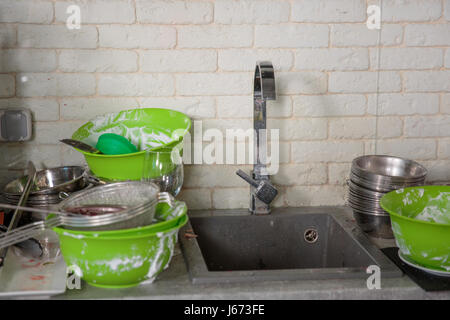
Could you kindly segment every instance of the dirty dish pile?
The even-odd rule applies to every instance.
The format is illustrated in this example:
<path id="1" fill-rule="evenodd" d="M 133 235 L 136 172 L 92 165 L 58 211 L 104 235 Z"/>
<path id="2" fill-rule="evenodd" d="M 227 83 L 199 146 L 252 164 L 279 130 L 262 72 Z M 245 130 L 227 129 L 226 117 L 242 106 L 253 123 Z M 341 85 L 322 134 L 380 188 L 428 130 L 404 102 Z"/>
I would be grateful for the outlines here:
<path id="1" fill-rule="evenodd" d="M 0 235 L 0 249 L 28 239 L 45 229 L 52 228 L 59 236 L 61 253 L 68 266 L 79 271 L 79 275 L 90 284 L 98 286 L 116 288 L 134 286 L 145 280 L 152 281 L 170 262 L 176 241 L 179 228 L 187 222 L 187 208 L 185 202 L 177 201 L 166 192 L 159 192 L 159 187 L 152 183 L 137 181 L 128 181 L 109 184 L 82 191 L 61 202 L 46 220 L 23 226 L 6 235 Z M 41 210 L 33 207 L 29 210 Z"/>
<path id="2" fill-rule="evenodd" d="M 110 155 L 106 154 L 96 154 L 76 149 L 83 154 L 92 173 L 98 178 L 117 181 L 132 180 L 139 180 L 142 178 L 144 159 L 147 150 L 157 150 L 162 148 L 171 149 L 183 141 L 183 137 L 188 133 L 191 126 L 191 120 L 185 114 L 173 110 L 156 108 L 144 108 L 140 109 L 133 109 L 99 116 L 86 123 L 73 133 L 72 139 L 81 141 L 91 146 L 96 146 L 100 137 L 105 134 L 113 134 L 121 136 L 137 148 L 137 152 Z M 97 147 L 102 147 L 101 144 Z"/>
<path id="3" fill-rule="evenodd" d="M 47 207 L 61 202 L 68 193 L 78 191 L 86 188 L 89 184 L 88 178 L 85 174 L 85 169 L 80 166 L 64 166 L 37 171 L 34 185 L 29 195 L 28 200 L 26 205 L 30 207 Z M 1 194 L 6 203 L 15 205 L 17 204 L 24 189 L 28 177 L 26 175 L 11 181 L 3 187 Z"/>
<path id="4" fill-rule="evenodd" d="M 427 173 L 426 168 L 414 161 L 397 157 L 382 155 L 368 155 L 355 158 L 352 162 L 350 176 L 347 182 L 348 188 L 348 194 L 347 201 L 349 206 L 353 209 L 354 217 L 361 229 L 370 235 L 375 237 L 388 238 L 393 238 L 389 214 L 380 206 L 380 199 L 387 193 L 391 191 L 406 187 L 416 186 L 420 186 L 424 184 Z"/>
<path id="5" fill-rule="evenodd" d="M 64 228 L 54 228 L 55 232 L 59 235 L 61 252 L 67 265 L 71 267 L 84 280 L 91 285 L 106 288 L 120 288 L 136 286 L 143 282 L 153 282 L 158 275 L 167 267 L 172 258 L 175 245 L 178 239 L 178 231 L 187 221 L 187 208 L 184 202 L 174 201 L 173 205 L 159 204 L 156 209 L 154 223 L 146 226 L 126 229 L 107 231 L 85 231 L 71 230 Z"/>
<path id="6" fill-rule="evenodd" d="M 406 188 L 390 192 L 383 196 L 380 202 L 381 206 L 389 213 L 392 223 L 392 228 L 399 251 L 399 255 L 413 263 L 418 269 L 433 271 L 450 276 L 450 186 L 425 186 Z"/>

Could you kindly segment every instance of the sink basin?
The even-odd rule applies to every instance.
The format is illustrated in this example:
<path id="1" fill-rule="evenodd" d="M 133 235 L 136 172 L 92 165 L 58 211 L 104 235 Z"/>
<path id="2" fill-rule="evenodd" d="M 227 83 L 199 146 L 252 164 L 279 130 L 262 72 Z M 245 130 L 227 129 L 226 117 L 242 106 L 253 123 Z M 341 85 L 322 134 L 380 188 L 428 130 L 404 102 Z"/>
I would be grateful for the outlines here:
<path id="1" fill-rule="evenodd" d="M 274 209 L 270 215 L 249 215 L 247 210 L 207 210 L 189 212 L 190 221 L 180 232 L 180 244 L 192 283 L 243 282 L 249 281 L 338 279 L 343 278 L 368 278 L 367 268 L 372 265 L 379 265 L 382 277 L 400 277 L 402 273 L 363 233 L 349 218 L 348 208 L 334 207 L 305 207 L 301 208 L 284 208 Z M 194 233 L 196 237 L 184 236 Z"/>

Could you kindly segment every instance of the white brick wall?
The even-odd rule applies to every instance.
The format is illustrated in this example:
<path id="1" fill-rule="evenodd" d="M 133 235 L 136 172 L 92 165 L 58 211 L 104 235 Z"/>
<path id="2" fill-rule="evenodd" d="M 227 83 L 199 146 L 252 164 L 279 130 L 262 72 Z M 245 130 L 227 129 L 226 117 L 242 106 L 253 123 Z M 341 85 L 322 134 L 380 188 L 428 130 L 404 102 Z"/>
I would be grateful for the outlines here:
<path id="1" fill-rule="evenodd" d="M 417 160 L 415 161 L 425 160 L 429 160 L 436 159 L 436 153 L 437 145 L 435 139 L 386 139 L 378 142 L 377 150 L 379 154 L 392 154 L 398 156 Z"/>
<path id="2" fill-rule="evenodd" d="M 357 47 L 378 46 L 378 44 L 385 46 L 401 45 L 403 38 L 403 29 L 402 25 L 396 24 L 384 24 L 382 29 L 379 31 L 375 29 L 368 29 L 366 23 L 362 24 L 333 24 L 331 28 L 330 40 L 332 45 L 335 47 Z"/>
<path id="3" fill-rule="evenodd" d="M 30 48 L 97 48 L 97 29 L 92 26 L 85 26 L 78 30 L 69 30 L 63 25 L 32 25 L 24 24 L 18 26 L 18 30 L 17 34 L 19 47 Z"/>
<path id="4" fill-rule="evenodd" d="M 247 25 L 243 26 L 235 26 L 209 25 L 207 26 L 180 26 L 178 29 L 178 46 L 181 48 L 209 48 L 250 47 L 253 41 L 253 31 L 252 27 Z"/>
<path id="5" fill-rule="evenodd" d="M 276 71 L 287 71 L 291 69 L 293 65 L 294 56 L 292 52 L 288 50 L 279 50 L 273 49 L 269 50 L 265 49 L 231 49 L 227 50 L 218 50 L 218 63 L 220 70 L 227 71 L 245 71 L 254 72 L 254 65 L 255 61 L 268 60 L 272 62 Z"/>
<path id="6" fill-rule="evenodd" d="M 124 74 L 116 75 L 104 74 L 98 76 L 98 94 L 106 96 L 127 96 L 131 97 L 138 96 L 170 96 L 174 94 L 174 81 L 173 76 L 165 74 Z"/>
<path id="7" fill-rule="evenodd" d="M 136 10 L 137 20 L 142 23 L 169 24 L 204 24 L 212 22 L 213 16 L 213 5 L 207 1 L 197 1 L 193 2 L 185 1 L 168 1 L 158 0 L 154 1 L 138 0 L 136 2 Z"/>
<path id="8" fill-rule="evenodd" d="M 36 97 L 57 96 L 61 97 L 68 96 L 87 96 L 95 94 L 95 86 L 96 80 L 94 74 L 77 74 L 47 73 L 23 73 L 16 76 L 17 90 L 17 96 L 22 97 Z"/>
<path id="9" fill-rule="evenodd" d="M 194 73 L 190 74 L 176 74 L 176 89 L 178 95 L 228 95 L 251 94 L 251 74 L 247 73 Z"/>
<path id="10" fill-rule="evenodd" d="M 253 107 L 252 93 L 255 62 L 259 60 L 273 61 L 278 99 L 267 103 L 268 127 L 279 129 L 280 168 L 273 180 L 280 192 L 273 206 L 344 204 L 345 184 L 353 157 L 376 152 L 416 159 L 428 167 L 430 180 L 450 179 L 450 0 L 383 0 L 381 30 L 367 28 L 367 6 L 380 4 L 378 0 L 104 0 L 0 0 L 0 108 L 29 108 L 33 114 L 34 134 L 32 142 L 0 145 L 0 183 L 21 172 L 30 157 L 41 167 L 82 164 L 85 159 L 77 152 L 59 143 L 58 139 L 69 136 L 79 126 L 97 115 L 140 107 L 157 107 L 178 110 L 203 123 L 203 129 L 246 129 L 252 127 Z M 248 185 L 234 174 L 237 169 L 251 170 L 251 165 L 186 165 L 185 185 L 180 198 L 187 201 L 190 209 L 248 207 Z M 81 9 L 81 29 L 70 30 L 66 27 L 67 7 L 75 4 Z"/>
<path id="11" fill-rule="evenodd" d="M 450 71 L 409 71 L 403 73 L 404 81 L 404 87 L 405 91 L 410 92 L 450 92 L 450 81 L 448 81 L 450 78 Z"/>
<path id="12" fill-rule="evenodd" d="M 443 50 L 439 48 L 383 48 L 377 49 L 370 49 L 370 65 L 372 69 L 377 70 L 378 68 L 381 70 L 409 70 L 414 69 L 418 70 L 423 69 L 439 69 L 443 64 Z"/>
<path id="13" fill-rule="evenodd" d="M 318 70 L 322 71 L 361 70 L 367 70 L 369 66 L 368 51 L 367 49 L 357 49 L 341 48 L 337 49 L 333 48 L 334 49 L 301 49 L 296 51 L 295 58 L 295 70 Z"/>
<path id="14" fill-rule="evenodd" d="M 16 34 L 17 34 L 16 27 L 13 25 L 9 25 L 5 24 L 4 26 L 3 24 L 1 29 L 0 27 L 0 39 L 1 47 L 4 48 L 14 47 L 15 46 L 17 41 Z"/>
<path id="15" fill-rule="evenodd" d="M 133 7 L 133 0 L 96 0 L 94 1 L 71 1 L 55 2 L 55 13 L 56 21 L 65 23 L 68 16 L 67 8 L 72 5 L 78 5 L 81 12 L 81 23 L 95 24 L 114 23 L 129 24 L 135 22 L 135 11 Z"/>
<path id="16" fill-rule="evenodd" d="M 10 97 L 14 95 L 15 89 L 15 83 L 14 78 L 12 75 L 4 74 L 0 74 L 0 96 L 3 97 Z"/>
<path id="17" fill-rule="evenodd" d="M 313 117 L 358 116 L 364 115 L 366 112 L 366 98 L 364 95 L 356 94 L 337 94 L 335 95 L 331 94 L 329 95 L 307 95 L 294 97 L 294 116 L 302 117 L 305 116 Z"/>
<path id="18" fill-rule="evenodd" d="M 329 29 L 327 25 L 318 24 L 314 25 L 306 24 L 282 24 L 273 26 L 263 25 L 255 25 L 255 47 L 272 48 L 288 48 L 311 47 L 328 47 L 328 39 Z"/>
<path id="19" fill-rule="evenodd" d="M 450 116 L 442 116 L 440 117 L 409 117 L 405 118 L 405 126 L 404 130 L 407 137 L 447 137 L 450 130 Z"/>
<path id="20" fill-rule="evenodd" d="M 217 0 L 215 4 L 214 14 L 215 22 L 221 24 L 272 24 L 281 23 L 289 21 L 290 11 L 290 4 L 286 1 L 281 1 L 261 0 L 257 1 L 247 0 L 232 1 L 226 0 Z"/>
<path id="21" fill-rule="evenodd" d="M 388 93 L 379 95 L 373 94 L 368 96 L 368 113 L 376 115 L 403 115 L 426 114 L 435 114 L 439 112 L 439 95 L 432 93 L 408 93 L 404 94 L 398 93 Z"/>
<path id="22" fill-rule="evenodd" d="M 406 45 L 411 46 L 446 46 L 450 45 L 450 40 L 448 35 L 450 32 L 450 24 L 412 24 L 405 26 L 405 41 Z"/>
<path id="23" fill-rule="evenodd" d="M 390 0 L 386 0 L 382 2 L 382 21 L 391 22 L 399 22 L 406 21 L 410 22 L 425 21 L 431 21 L 439 19 L 442 13 L 442 1 L 438 0 L 410 0 L 406 1 Z"/>
<path id="24" fill-rule="evenodd" d="M 96 50 L 62 50 L 59 55 L 59 70 L 66 72 L 134 72 L 138 70 L 138 56 L 134 51 L 114 50 L 104 50 L 100 51 Z"/>
<path id="25" fill-rule="evenodd" d="M 334 141 L 312 142 L 292 142 L 292 157 L 295 163 L 324 162 L 326 162 L 332 159 L 335 162 L 346 162 L 352 160 L 359 155 L 363 154 L 364 150 L 364 143 L 360 141 L 352 141 Z"/>
<path id="26" fill-rule="evenodd" d="M 33 120 L 38 121 L 59 121 L 59 104 L 57 99 L 38 98 L 25 98 L 27 99 L 19 98 L 12 98 L 10 99 L 0 99 L 0 108 L 4 109 L 9 107 L 16 108 L 20 107 L 29 109 L 32 113 Z"/>
<path id="27" fill-rule="evenodd" d="M 51 1 L 41 0 L 32 1 L 26 0 L 2 0 L 0 3 L 0 22 L 7 22 L 30 23 L 42 23 L 44 24 L 51 23 L 53 19 L 53 6 Z"/>
<path id="28" fill-rule="evenodd" d="M 214 72 L 217 68 L 217 52 L 214 50 L 203 50 L 197 49 L 193 50 L 187 49 L 185 50 L 155 50 L 143 51 L 141 54 L 141 70 L 145 72 Z"/>
<path id="29" fill-rule="evenodd" d="M 320 72 L 278 72 L 276 79 L 277 92 L 280 94 L 289 94 L 293 95 L 298 94 L 318 94 L 326 92 L 327 84 L 327 74 Z"/>
<path id="30" fill-rule="evenodd" d="M 299 0 L 293 2 L 292 13 L 292 21 L 299 22 L 360 22 L 365 20 L 366 16 L 366 4 L 364 0 L 343 0 L 339 1 L 319 0 Z"/>
<path id="31" fill-rule="evenodd" d="M 9 50 L 0 50 L 0 72 L 48 72 L 55 71 L 57 67 L 57 56 L 55 50 L 27 49 L 9 49 Z"/>
<path id="32" fill-rule="evenodd" d="M 122 26 L 118 25 L 107 25 L 98 27 L 99 39 L 99 46 L 106 48 L 126 48 L 131 49 L 135 48 L 154 49 L 174 48 L 176 41 L 176 30 L 172 27 L 164 26 L 142 25 L 132 25 L 130 26 L 126 25 Z"/>
<path id="33" fill-rule="evenodd" d="M 360 72 L 336 72 L 330 73 L 329 80 L 329 86 L 328 88 L 329 92 L 338 93 L 363 93 L 386 92 L 399 92 L 401 89 L 401 78 L 399 72 L 382 71 L 378 73 L 362 71 Z"/>

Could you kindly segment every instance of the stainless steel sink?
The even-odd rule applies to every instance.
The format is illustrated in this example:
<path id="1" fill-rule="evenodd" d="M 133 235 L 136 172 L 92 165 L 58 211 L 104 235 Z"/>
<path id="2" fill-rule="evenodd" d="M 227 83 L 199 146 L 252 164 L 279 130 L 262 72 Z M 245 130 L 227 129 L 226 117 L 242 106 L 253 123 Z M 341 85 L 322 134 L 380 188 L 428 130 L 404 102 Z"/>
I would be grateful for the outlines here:
<path id="1" fill-rule="evenodd" d="M 180 244 L 192 283 L 242 282 L 249 281 L 354 278 L 368 278 L 367 268 L 372 265 L 379 265 L 382 277 L 400 277 L 402 273 L 362 232 L 349 217 L 348 209 L 339 207 L 306 207 L 302 208 L 286 208 L 274 209 L 270 215 L 249 215 L 247 210 L 223 210 L 189 211 L 190 222 L 180 231 Z"/>

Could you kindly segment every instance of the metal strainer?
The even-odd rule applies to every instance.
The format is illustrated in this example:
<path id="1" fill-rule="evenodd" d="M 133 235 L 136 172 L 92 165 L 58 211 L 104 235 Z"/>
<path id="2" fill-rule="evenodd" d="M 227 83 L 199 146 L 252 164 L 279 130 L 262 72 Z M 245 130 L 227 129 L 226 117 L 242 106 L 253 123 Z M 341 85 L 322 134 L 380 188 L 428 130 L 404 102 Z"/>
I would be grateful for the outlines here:
<path id="1" fill-rule="evenodd" d="M 157 203 L 163 202 L 169 204 L 172 208 L 174 204 L 174 199 L 169 193 L 163 192 L 159 192 L 159 188 L 155 184 L 136 181 L 122 182 L 114 183 L 79 192 L 76 194 L 60 203 L 55 211 L 23 207 L 23 209 L 33 212 L 44 212 L 55 215 L 45 220 L 32 223 L 16 229 L 6 234 L 0 235 L 0 249 L 25 240 L 38 234 L 43 230 L 63 225 L 66 229 L 79 230 L 100 231 L 125 229 L 148 225 L 152 223 Z M 67 208 L 84 205 L 120 205 L 129 207 L 127 209 L 113 213 L 104 214 L 96 216 L 85 216 L 66 212 Z M 0 203 L 0 207 L 17 207 Z"/>

